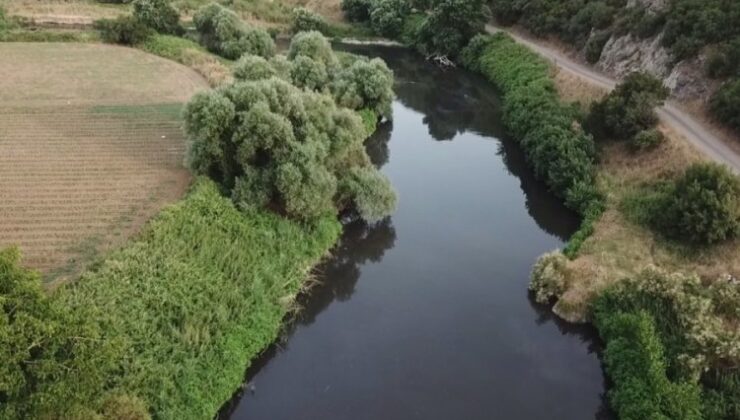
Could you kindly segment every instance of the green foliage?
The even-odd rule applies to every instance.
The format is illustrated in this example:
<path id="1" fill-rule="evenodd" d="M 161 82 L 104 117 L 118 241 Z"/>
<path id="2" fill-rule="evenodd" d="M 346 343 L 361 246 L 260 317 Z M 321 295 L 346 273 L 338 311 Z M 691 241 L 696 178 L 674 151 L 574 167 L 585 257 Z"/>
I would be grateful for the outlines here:
<path id="1" fill-rule="evenodd" d="M 294 8 L 292 14 L 293 19 L 292 24 L 292 31 L 296 33 L 304 31 L 318 31 L 323 33 L 327 31 L 328 26 L 322 16 L 304 7 Z"/>
<path id="2" fill-rule="evenodd" d="M 652 318 L 646 312 L 626 313 L 621 312 L 611 313 L 597 312 L 596 323 L 602 337 L 607 344 L 604 354 L 605 370 L 615 385 L 609 392 L 610 403 L 621 419 L 673 419 L 678 420 L 701 419 L 701 408 L 700 389 L 695 383 L 670 381 L 667 376 L 664 352 Z"/>
<path id="3" fill-rule="evenodd" d="M 304 55 L 298 55 L 292 62 L 291 77 L 292 83 L 301 88 L 318 91 L 323 89 L 329 84 L 329 74 L 324 63 Z"/>
<path id="4" fill-rule="evenodd" d="M 269 62 L 262 57 L 254 55 L 243 55 L 235 64 L 233 68 L 233 75 L 235 79 L 244 81 L 268 79 L 277 75 L 277 71 L 272 66 Z"/>
<path id="5" fill-rule="evenodd" d="M 355 22 L 363 22 L 370 19 L 370 11 L 374 0 L 342 0 L 341 7 L 348 20 Z"/>
<path id="6" fill-rule="evenodd" d="M 370 20 L 371 26 L 375 32 L 381 35 L 389 37 L 397 37 L 402 33 L 406 20 L 411 13 L 411 9 L 407 0 L 376 0 L 372 5 L 370 15 Z"/>
<path id="7" fill-rule="evenodd" d="M 326 37 L 317 31 L 311 31 L 307 32 L 301 32 L 294 36 L 291 42 L 288 53 L 288 59 L 292 60 L 299 56 L 305 56 L 323 64 L 329 72 L 335 72 L 338 68 L 339 62 L 332 49 L 331 45 Z"/>
<path id="8" fill-rule="evenodd" d="M 394 96 L 393 89 L 393 73 L 382 60 L 377 58 L 370 60 L 359 59 L 338 74 L 332 86 L 333 93 L 339 105 L 357 110 L 362 109 L 369 109 L 379 115 L 390 118 L 392 114 L 391 106 Z"/>
<path id="9" fill-rule="evenodd" d="M 12 248 L 0 251 L 0 354 L 3 362 L 0 366 L 0 394 L 2 401 L 0 408 L 0 418 L 8 419 L 45 418 L 69 416 L 83 407 L 95 407 L 100 397 L 105 391 L 107 376 L 120 356 L 118 339 L 105 339 L 103 330 L 91 320 L 100 314 L 100 308 L 86 307 L 74 312 L 46 296 L 42 290 L 38 273 L 20 267 L 20 252 Z"/>
<path id="10" fill-rule="evenodd" d="M 274 56 L 276 49 L 274 41 L 266 31 L 248 26 L 238 18 L 234 12 L 216 3 L 212 3 L 199 9 L 193 18 L 193 22 L 199 34 L 200 41 L 207 49 L 228 59 L 236 59 L 245 54 L 253 54 L 268 58 Z"/>
<path id="11" fill-rule="evenodd" d="M 215 91 L 196 95 L 186 108 L 186 130 L 191 141 L 188 155 L 191 168 L 197 173 L 208 174 L 230 192 L 234 200 L 242 209 L 278 208 L 288 216 L 299 220 L 313 221 L 325 215 L 347 210 L 357 210 L 361 216 L 374 220 L 388 214 L 395 203 L 395 194 L 387 181 L 372 166 L 362 144 L 366 136 L 362 121 L 354 112 L 338 107 L 330 96 L 301 89 L 283 80 L 274 78 L 267 80 L 239 82 Z M 320 51 L 313 42 L 301 42 L 299 46 L 292 46 L 291 51 L 314 53 L 315 59 L 303 54 L 295 55 L 293 70 L 325 65 Z M 311 77 L 295 76 L 307 83 L 304 87 L 311 88 L 312 79 L 311 72 L 307 72 Z"/>
<path id="12" fill-rule="evenodd" d="M 714 117 L 723 123 L 728 125 L 736 130 L 740 131 L 740 79 L 735 79 L 727 82 L 720 87 L 713 95 L 710 101 L 710 110 Z"/>
<path id="13" fill-rule="evenodd" d="M 587 61 L 592 64 L 598 62 L 602 54 L 605 45 L 611 36 L 610 32 L 603 31 L 595 33 L 590 37 L 586 43 L 585 48 L 585 56 Z"/>
<path id="14" fill-rule="evenodd" d="M 276 338 L 292 299 L 301 288 L 310 268 L 322 257 L 338 238 L 341 227 L 334 218 L 322 218 L 311 227 L 301 225 L 268 212 L 240 213 L 228 199 L 221 196 L 216 185 L 200 179 L 186 199 L 162 212 L 147 228 L 138 241 L 111 255 L 95 270 L 86 274 L 77 282 L 57 292 L 55 298 L 72 314 L 89 307 L 100 308 L 101 312 L 93 318 L 104 334 L 102 342 L 118 338 L 124 346 L 122 356 L 114 359 L 117 368 L 107 371 L 106 383 L 113 387 L 128 390 L 147 403 L 156 418 L 188 419 L 211 418 L 242 381 L 245 367 Z M 117 409 L 135 411 L 137 404 L 118 400 Z M 74 383 L 68 383 L 71 393 L 77 392 Z"/>
<path id="15" fill-rule="evenodd" d="M 151 419 L 146 405 L 141 399 L 124 394 L 115 394 L 108 397 L 103 403 L 101 411 L 102 417 L 108 419 L 131 420 L 147 420 Z"/>
<path id="16" fill-rule="evenodd" d="M 484 0 L 438 0 L 433 3 L 431 11 L 419 29 L 416 42 L 421 51 L 426 54 L 456 57 L 474 36 L 484 31 L 485 25 L 489 18 L 489 11 Z"/>
<path id="17" fill-rule="evenodd" d="M 642 131 L 652 129 L 657 123 L 658 119 L 653 108 L 662 104 L 669 92 L 660 80 L 646 73 L 635 72 L 630 74 L 611 92 L 601 101 L 593 105 L 587 123 L 590 129 L 603 137 L 621 140 L 626 139 L 631 139 Z"/>
<path id="18" fill-rule="evenodd" d="M 0 32 L 1 32 L 7 29 L 10 25 L 7 19 L 5 10 L 0 4 Z"/>
<path id="19" fill-rule="evenodd" d="M 706 66 L 706 70 L 708 75 L 713 78 L 721 78 L 733 76 L 740 76 L 740 36 L 730 41 L 721 44 L 712 50 L 708 55 Z"/>
<path id="20" fill-rule="evenodd" d="M 182 28 L 179 21 L 179 12 L 166 0 L 133 0 L 133 16 L 142 23 L 156 31 L 165 34 L 179 34 L 183 32 Z"/>
<path id="21" fill-rule="evenodd" d="M 665 137 L 661 131 L 655 128 L 652 129 L 644 130 L 640 132 L 630 141 L 630 145 L 633 150 L 638 151 L 643 151 L 653 149 L 657 147 L 665 141 Z"/>
<path id="22" fill-rule="evenodd" d="M 700 244 L 711 244 L 737 237 L 740 232 L 740 180 L 726 168 L 718 164 L 693 164 L 676 182 L 664 202 L 662 212 L 657 223 L 667 235 L 688 242 Z"/>
<path id="23" fill-rule="evenodd" d="M 527 160 L 538 177 L 544 180 L 553 192 L 565 200 L 567 206 L 584 216 L 582 228 L 573 238 L 566 251 L 566 255 L 573 256 L 583 242 L 593 231 L 593 225 L 603 211 L 603 198 L 594 185 L 594 170 L 595 148 L 592 138 L 581 129 L 572 108 L 560 103 L 546 62 L 527 48 L 518 44 L 504 34 L 497 34 L 492 36 L 482 35 L 473 38 L 460 55 L 461 63 L 469 69 L 480 72 L 496 85 L 503 92 L 504 112 L 503 121 L 508 131 L 524 150 Z"/>
<path id="24" fill-rule="evenodd" d="M 94 22 L 94 26 L 100 33 L 102 38 L 105 42 L 129 45 L 135 45 L 145 41 L 154 33 L 149 27 L 137 19 L 131 16 L 121 16 L 115 19 L 101 19 Z"/>
<path id="25" fill-rule="evenodd" d="M 736 24 L 740 18 L 740 3 L 730 0 L 673 0 L 668 9 L 663 40 L 665 44 L 670 47 L 677 59 L 687 58 L 696 53 L 705 45 L 722 42 L 731 39 L 740 35 L 740 26 Z"/>

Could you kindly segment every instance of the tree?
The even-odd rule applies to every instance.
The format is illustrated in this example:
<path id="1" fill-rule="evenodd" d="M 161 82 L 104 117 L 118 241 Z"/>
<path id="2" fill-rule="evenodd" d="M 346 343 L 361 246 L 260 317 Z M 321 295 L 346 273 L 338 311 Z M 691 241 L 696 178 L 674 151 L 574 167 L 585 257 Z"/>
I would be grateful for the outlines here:
<path id="1" fill-rule="evenodd" d="M 183 31 L 179 21 L 179 12 L 166 0 L 134 0 L 133 5 L 133 16 L 142 23 L 158 32 L 168 34 L 179 34 Z"/>
<path id="2" fill-rule="evenodd" d="M 369 20 L 370 16 L 370 10 L 374 0 L 342 0 L 341 4 L 341 8 L 348 20 L 355 22 L 363 22 Z"/>
<path id="3" fill-rule="evenodd" d="M 740 180 L 725 167 L 714 163 L 693 164 L 676 182 L 664 201 L 661 213 L 656 222 L 669 236 L 694 243 L 703 244 L 711 244 L 736 237 L 740 231 Z"/>
<path id="4" fill-rule="evenodd" d="M 331 96 L 301 89 L 281 79 L 272 78 L 267 80 L 238 82 L 218 90 L 196 95 L 186 107 L 185 120 L 190 145 L 188 154 L 190 166 L 195 173 L 211 176 L 231 193 L 233 200 L 243 209 L 268 207 L 278 209 L 289 217 L 309 222 L 325 214 L 353 210 L 367 220 L 376 220 L 389 214 L 395 205 L 395 195 L 387 179 L 372 166 L 363 146 L 365 132 L 360 117 L 349 109 L 337 107 Z M 294 62 L 307 60 L 324 65 L 321 61 L 299 54 Z"/>
<path id="5" fill-rule="evenodd" d="M 292 31 L 296 33 L 304 31 L 314 31 L 325 32 L 328 26 L 322 16 L 304 7 L 294 8 L 292 12 Z"/>
<path id="6" fill-rule="evenodd" d="M 662 104 L 667 97 L 669 92 L 660 80 L 644 72 L 635 72 L 630 74 L 608 95 L 601 101 L 593 105 L 587 123 L 590 129 L 606 137 L 619 140 L 631 139 L 642 131 L 651 129 L 657 124 L 657 117 L 653 108 Z"/>
<path id="7" fill-rule="evenodd" d="M 115 19 L 99 19 L 94 22 L 94 28 L 99 31 L 102 39 L 106 42 L 127 45 L 135 45 L 145 41 L 153 34 L 153 30 L 132 16 L 120 16 Z"/>
<path id="8" fill-rule="evenodd" d="M 438 0 L 434 5 L 430 13 L 419 30 L 417 42 L 420 49 L 427 54 L 435 54 L 456 57 L 460 52 L 474 36 L 484 31 L 486 23 L 490 14 L 484 0 Z"/>
<path id="9" fill-rule="evenodd" d="M 411 11 L 407 0 L 378 0 L 371 6 L 370 20 L 372 28 L 375 32 L 384 36 L 392 37 L 396 37 L 402 32 L 405 22 Z"/>
<path id="10" fill-rule="evenodd" d="M 728 125 L 736 130 L 740 130 L 740 79 L 736 79 L 725 83 L 715 92 L 710 101 L 710 109 L 713 115 L 721 122 Z"/>
<path id="11" fill-rule="evenodd" d="M 249 27 L 232 11 L 223 7 L 215 2 L 200 8 L 193 17 L 193 22 L 199 35 L 200 42 L 209 50 L 226 58 L 235 59 L 246 53 L 258 55 L 267 58 L 272 57 L 276 50 L 274 42 L 268 33 L 263 30 Z"/>
<path id="12" fill-rule="evenodd" d="M 370 109 L 379 115 L 390 118 L 392 113 L 391 105 L 394 98 L 393 87 L 393 73 L 381 59 L 365 60 L 361 59 L 356 61 L 350 66 L 339 73 L 332 86 L 332 91 L 338 103 L 342 106 L 357 110 L 364 109 Z"/>
<path id="13" fill-rule="evenodd" d="M 269 78 L 277 75 L 277 72 L 270 63 L 262 57 L 255 55 L 246 54 L 239 59 L 234 66 L 233 73 L 235 79 L 240 80 L 254 80 L 269 79 Z"/>

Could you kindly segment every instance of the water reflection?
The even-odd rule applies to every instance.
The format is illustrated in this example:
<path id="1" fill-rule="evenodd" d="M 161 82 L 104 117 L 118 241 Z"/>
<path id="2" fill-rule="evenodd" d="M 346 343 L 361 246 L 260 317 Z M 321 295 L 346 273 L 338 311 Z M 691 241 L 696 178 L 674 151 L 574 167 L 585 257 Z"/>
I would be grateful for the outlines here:
<path id="1" fill-rule="evenodd" d="M 385 121 L 379 125 L 375 133 L 365 141 L 365 147 L 372 163 L 376 168 L 380 169 L 388 163 L 390 155 L 389 148 L 389 143 L 393 129 L 393 121 Z"/>

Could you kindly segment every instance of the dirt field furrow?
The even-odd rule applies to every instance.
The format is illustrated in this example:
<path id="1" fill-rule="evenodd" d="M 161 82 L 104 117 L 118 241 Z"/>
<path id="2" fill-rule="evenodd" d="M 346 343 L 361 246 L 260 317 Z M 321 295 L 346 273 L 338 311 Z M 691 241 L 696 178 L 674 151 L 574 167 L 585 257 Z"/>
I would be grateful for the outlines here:
<path id="1" fill-rule="evenodd" d="M 177 64 L 133 49 L 102 45 L 1 43 L 0 48 L 0 134 L 0 247 L 15 245 L 21 247 L 26 265 L 41 270 L 49 282 L 57 283 L 72 278 L 86 265 L 102 253 L 123 243 L 164 206 L 183 196 L 191 179 L 183 165 L 185 149 L 181 116 L 183 105 L 196 91 L 207 88 L 205 81 L 193 71 Z"/>

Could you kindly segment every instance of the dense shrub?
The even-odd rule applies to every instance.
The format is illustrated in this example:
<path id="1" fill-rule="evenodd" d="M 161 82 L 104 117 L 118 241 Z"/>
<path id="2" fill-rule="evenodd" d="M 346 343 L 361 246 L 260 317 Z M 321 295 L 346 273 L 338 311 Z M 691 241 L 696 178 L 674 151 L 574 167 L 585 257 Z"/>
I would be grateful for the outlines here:
<path id="1" fill-rule="evenodd" d="M 259 55 L 268 58 L 274 55 L 276 48 L 274 42 L 268 33 L 263 30 L 249 27 L 243 22 L 238 17 L 234 12 L 215 3 L 211 3 L 199 9 L 193 17 L 193 22 L 199 34 L 200 42 L 211 51 L 230 59 L 236 59 L 245 53 Z"/>
<path id="2" fill-rule="evenodd" d="M 740 37 L 719 45 L 711 51 L 708 55 L 706 66 L 706 70 L 708 75 L 713 78 L 720 78 L 732 76 L 740 76 Z"/>
<path id="3" fill-rule="evenodd" d="M 355 110 L 366 109 L 372 110 L 378 115 L 391 119 L 392 111 L 391 106 L 394 98 L 393 87 L 393 74 L 382 59 L 375 59 L 369 60 L 359 59 L 339 73 L 332 85 L 332 91 L 338 104 Z"/>
<path id="4" fill-rule="evenodd" d="M 403 30 L 405 22 L 411 11 L 409 4 L 407 0 L 376 0 L 371 8 L 370 19 L 371 26 L 375 32 L 381 35 L 389 37 L 396 37 L 400 35 Z"/>
<path id="5" fill-rule="evenodd" d="M 417 45 L 424 53 L 456 57 L 474 36 L 484 31 L 486 23 L 489 17 L 489 12 L 485 2 L 481 0 L 439 0 L 434 2 L 431 11 L 419 29 L 417 36 Z"/>
<path id="6" fill-rule="evenodd" d="M 304 55 L 299 55 L 292 60 L 291 77 L 293 84 L 301 88 L 319 91 L 328 86 L 330 76 L 324 63 Z"/>
<path id="7" fill-rule="evenodd" d="M 158 32 L 166 34 L 180 34 L 183 30 L 179 22 L 179 12 L 166 0 L 133 0 L 133 16 L 144 24 Z"/>
<path id="8" fill-rule="evenodd" d="M 153 31 L 146 25 L 137 19 L 131 16 L 121 16 L 115 19 L 101 19 L 94 22 L 94 26 L 100 33 L 102 39 L 106 42 L 128 45 L 135 45 L 143 42 L 152 35 Z"/>
<path id="9" fill-rule="evenodd" d="M 646 73 L 635 72 L 630 74 L 611 92 L 601 101 L 593 105 L 588 120 L 588 125 L 590 129 L 604 137 L 616 139 L 631 139 L 642 131 L 652 129 L 657 123 L 658 119 L 653 108 L 662 104 L 668 94 L 668 90 L 661 81 Z"/>
<path id="10" fill-rule="evenodd" d="M 611 36 L 611 32 L 601 31 L 593 34 L 588 40 L 585 46 L 585 57 L 588 62 L 592 64 L 598 62 L 601 57 L 604 47 L 607 42 Z"/>
<path id="11" fill-rule="evenodd" d="M 120 356 L 117 340 L 102 340 L 103 331 L 90 320 L 97 315 L 94 308 L 83 308 L 78 312 L 70 311 L 46 296 L 42 290 L 38 273 L 21 268 L 19 250 L 11 249 L 0 250 L 0 346 L 0 356 L 4 362 L 0 366 L 0 395 L 2 399 L 0 406 L 0 419 L 50 418 L 56 416 L 71 416 L 75 412 L 94 410 L 114 365 Z"/>
<path id="12" fill-rule="evenodd" d="M 363 22 L 369 20 L 371 7 L 375 0 L 342 0 L 341 7 L 345 15 L 350 21 L 359 22 Z"/>
<path id="13" fill-rule="evenodd" d="M 693 382 L 672 382 L 667 378 L 664 350 L 651 316 L 645 312 L 627 313 L 620 312 L 610 313 L 599 312 L 595 321 L 606 346 L 604 360 L 605 369 L 614 384 L 609 393 L 609 401 L 621 419 L 657 419 L 698 420 L 702 419 L 701 410 L 700 388 Z"/>
<path id="14" fill-rule="evenodd" d="M 235 79 L 244 81 L 268 79 L 278 74 L 270 63 L 262 57 L 254 55 L 244 55 L 234 64 L 233 73 Z"/>
<path id="15" fill-rule="evenodd" d="M 315 31 L 324 32 L 327 30 L 328 26 L 322 16 L 304 7 L 294 8 L 292 12 L 292 31 L 296 33 L 304 31 Z"/>
<path id="16" fill-rule="evenodd" d="M 710 101 L 710 109 L 714 117 L 723 123 L 728 125 L 736 130 L 740 130 L 740 79 L 735 79 L 727 82 L 720 87 L 713 95 Z"/>
<path id="17" fill-rule="evenodd" d="M 736 237 L 740 231 L 740 180 L 724 166 L 706 163 L 693 165 L 678 179 L 665 200 L 658 224 L 669 236 L 690 242 L 702 244 L 710 244 Z"/>
<path id="18" fill-rule="evenodd" d="M 302 90 L 282 80 L 273 78 L 268 80 L 242 82 L 211 92 L 197 95 L 188 105 L 186 111 L 186 130 L 190 139 L 189 162 L 194 172 L 210 175 L 230 191 L 235 202 L 242 208 L 278 207 L 289 216 L 301 220 L 312 221 L 325 214 L 354 208 L 361 215 L 374 220 L 388 214 L 395 206 L 395 196 L 388 181 L 379 174 L 368 174 L 373 169 L 363 147 L 365 132 L 360 118 L 352 111 L 337 107 L 330 96 Z"/>
<path id="19" fill-rule="evenodd" d="M 317 31 L 300 32 L 293 37 L 287 54 L 288 59 L 292 60 L 299 56 L 305 56 L 323 64 L 329 72 L 335 72 L 339 67 L 339 62 L 327 38 Z"/>
<path id="20" fill-rule="evenodd" d="M 630 141 L 630 145 L 633 150 L 638 151 L 643 151 L 653 149 L 660 145 L 665 141 L 665 137 L 661 131 L 657 129 L 648 129 L 640 132 Z"/>

